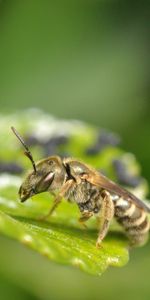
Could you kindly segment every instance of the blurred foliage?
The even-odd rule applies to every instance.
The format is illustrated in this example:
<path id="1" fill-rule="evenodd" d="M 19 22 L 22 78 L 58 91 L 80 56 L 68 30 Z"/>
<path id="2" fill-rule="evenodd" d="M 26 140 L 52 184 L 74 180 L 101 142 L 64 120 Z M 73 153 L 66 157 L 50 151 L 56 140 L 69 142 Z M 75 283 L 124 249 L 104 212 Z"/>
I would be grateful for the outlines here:
<path id="1" fill-rule="evenodd" d="M 124 148 L 136 154 L 141 163 L 144 176 L 149 180 L 150 176 L 149 160 L 150 146 L 149 137 L 150 125 L 149 55 L 149 1 L 110 0 L 106 1 L 93 0 L 65 1 L 29 0 L 25 1 L 13 0 L 0 0 L 0 104 L 3 111 L 33 106 L 39 106 L 60 117 L 81 119 L 119 132 L 123 138 Z M 54 267 L 40 256 L 8 240 L 1 238 L 0 272 L 1 276 L 0 290 L 2 299 L 10 299 L 9 290 L 12 298 L 30 299 L 28 292 L 41 299 L 100 299 L 132 299 L 143 300 L 149 299 L 150 288 L 149 283 L 150 274 L 149 261 L 150 245 L 134 251 L 129 266 L 120 270 L 111 270 L 100 279 L 90 278 L 86 275 L 65 268 Z M 3 140 L 1 135 L 1 145 Z"/>
<path id="2" fill-rule="evenodd" d="M 76 117 L 109 127 L 119 128 L 130 127 L 134 114 L 134 121 L 143 116 L 146 103 L 147 89 L 145 88 L 147 83 L 147 71 L 148 55 L 147 50 L 148 28 L 148 13 L 146 1 L 107 1 L 87 0 L 73 1 L 54 1 L 28 0 L 24 2 L 14 1 L 1 1 L 0 36 L 0 44 L 1 70 L 0 74 L 1 90 L 1 106 L 5 108 L 16 107 L 39 106 L 47 109 L 53 114 L 64 117 Z M 126 124 L 121 123 L 125 114 L 127 120 Z M 107 108 L 111 105 L 111 109 Z"/>

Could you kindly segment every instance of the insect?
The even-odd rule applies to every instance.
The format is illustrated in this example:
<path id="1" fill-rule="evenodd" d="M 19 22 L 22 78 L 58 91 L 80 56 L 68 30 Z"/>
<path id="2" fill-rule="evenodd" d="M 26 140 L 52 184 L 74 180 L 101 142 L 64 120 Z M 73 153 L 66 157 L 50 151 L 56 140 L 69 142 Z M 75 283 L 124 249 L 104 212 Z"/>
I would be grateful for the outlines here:
<path id="1" fill-rule="evenodd" d="M 23 139 L 13 126 L 11 128 L 13 132 L 21 142 L 25 149 L 25 153 L 32 163 L 33 169 L 26 177 L 19 190 L 19 195 L 22 203 L 36 194 L 48 191 L 54 195 L 54 202 L 48 214 L 44 218 L 50 216 L 61 202 L 62 198 L 66 198 L 68 201 L 75 202 L 78 206 L 81 214 L 79 221 L 84 224 L 89 218 L 95 215 L 100 217 L 100 228 L 96 244 L 97 248 L 100 246 L 107 233 L 113 217 L 122 225 L 129 239 L 132 246 L 136 246 L 144 244 L 147 240 L 150 227 L 150 223 L 148 219 L 148 213 L 150 213 L 150 208 L 143 202 L 131 193 L 118 185 L 86 164 L 77 160 L 70 158 L 66 158 L 62 159 L 58 156 L 51 156 L 41 160 L 35 164 L 33 157 Z"/>

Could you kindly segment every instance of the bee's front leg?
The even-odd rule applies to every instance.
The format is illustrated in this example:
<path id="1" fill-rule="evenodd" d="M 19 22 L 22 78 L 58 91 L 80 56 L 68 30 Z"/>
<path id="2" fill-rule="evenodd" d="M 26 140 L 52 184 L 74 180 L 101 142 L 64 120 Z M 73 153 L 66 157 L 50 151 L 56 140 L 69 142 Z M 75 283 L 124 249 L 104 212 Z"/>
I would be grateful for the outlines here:
<path id="1" fill-rule="evenodd" d="M 101 212 L 101 216 L 100 229 L 98 237 L 96 244 L 96 247 L 100 247 L 100 245 L 102 241 L 106 235 L 108 231 L 110 224 L 111 221 L 114 215 L 114 205 L 110 193 L 104 190 L 103 190 L 101 194 L 102 200 Z"/>
<path id="2" fill-rule="evenodd" d="M 47 219 L 54 211 L 61 202 L 62 198 L 65 197 L 65 196 L 68 192 L 71 187 L 72 189 L 73 184 L 74 186 L 74 182 L 71 178 L 70 180 L 66 181 L 63 185 L 59 193 L 55 196 L 53 205 L 52 206 L 49 212 L 45 215 L 41 217 L 39 217 L 39 220 L 43 221 Z"/>

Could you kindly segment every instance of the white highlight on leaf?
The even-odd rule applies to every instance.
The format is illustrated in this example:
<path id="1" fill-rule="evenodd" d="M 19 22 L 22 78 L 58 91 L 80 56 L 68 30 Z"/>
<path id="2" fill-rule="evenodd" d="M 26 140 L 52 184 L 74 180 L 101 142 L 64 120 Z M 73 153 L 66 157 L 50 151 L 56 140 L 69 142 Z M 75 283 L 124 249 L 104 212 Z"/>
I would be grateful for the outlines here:
<path id="1" fill-rule="evenodd" d="M 23 234 L 22 241 L 24 244 L 31 244 L 33 241 L 33 239 L 31 235 L 27 234 L 25 234 L 24 236 Z"/>
<path id="2" fill-rule="evenodd" d="M 108 257 L 107 261 L 110 265 L 114 265 L 115 264 L 116 265 L 119 261 L 119 257 L 115 256 L 117 257 Z"/>
<path id="3" fill-rule="evenodd" d="M 45 140 L 50 138 L 54 136 L 56 137 L 57 135 L 68 136 L 71 134 L 75 133 L 80 130 L 84 128 L 85 128 L 84 122 L 83 124 L 82 122 L 75 120 L 68 121 L 60 120 L 60 121 L 51 117 L 52 118 L 46 118 L 44 115 L 44 119 L 42 119 L 40 118 L 38 122 L 34 125 L 34 133 L 33 131 L 34 136 L 41 140 L 45 141 Z"/>
<path id="4" fill-rule="evenodd" d="M 16 202 L 9 199 L 6 200 L 6 198 L 0 196 L 0 205 L 4 205 L 8 207 L 8 208 L 15 209 L 17 208 L 17 204 L 15 203 Z"/>
<path id="5" fill-rule="evenodd" d="M 10 115 L 4 115 L 0 114 L 0 127 L 2 132 L 6 132 L 7 136 L 11 137 L 12 136 L 12 141 L 14 136 L 11 135 L 10 128 L 12 125 L 16 127 L 19 132 L 22 133 L 22 129 L 23 125 L 27 126 L 27 131 L 29 127 L 29 130 L 30 134 L 33 135 L 32 134 L 39 139 L 39 140 L 44 141 L 52 137 L 52 136 L 63 135 L 67 136 L 71 134 L 76 133 L 83 130 L 86 131 L 88 125 L 81 121 L 75 120 L 60 120 L 47 113 L 46 113 L 39 109 L 35 108 L 31 108 L 24 111 L 19 111 Z"/>
<path id="6" fill-rule="evenodd" d="M 21 183 L 21 178 L 18 178 L 20 177 L 14 175 L 10 175 L 6 173 L 2 173 L 4 174 L 0 175 L 0 188 L 4 188 L 10 186 L 18 187 Z"/>
<path id="7" fill-rule="evenodd" d="M 75 266 L 81 267 L 79 266 L 84 266 L 84 262 L 80 259 L 76 257 L 75 256 L 72 260 L 72 264 Z"/>

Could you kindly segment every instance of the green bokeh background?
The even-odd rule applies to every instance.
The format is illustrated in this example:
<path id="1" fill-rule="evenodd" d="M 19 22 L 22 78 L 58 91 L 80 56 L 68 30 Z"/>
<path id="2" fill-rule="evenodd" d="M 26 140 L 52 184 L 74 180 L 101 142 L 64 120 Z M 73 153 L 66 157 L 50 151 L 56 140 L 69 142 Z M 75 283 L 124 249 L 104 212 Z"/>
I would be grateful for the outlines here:
<path id="1" fill-rule="evenodd" d="M 150 181 L 150 143 L 149 139 L 150 125 L 150 96 L 148 72 L 149 66 L 149 1 L 93 0 L 48 1 L 32 0 L 21 1 L 17 0 L 0 0 L 0 111 L 9 111 L 32 107 L 39 107 L 59 117 L 70 119 L 74 118 L 83 120 L 118 132 L 122 137 L 124 149 L 135 153 L 142 166 L 144 176 Z M 70 268 L 55 265 L 39 255 L 1 236 L 0 241 L 1 246 L 0 259 L 0 299 L 7 299 L 117 299 L 149 299 L 150 289 L 150 242 L 143 248 L 134 250 L 131 254 L 130 262 L 124 269 L 110 269 L 100 278 L 90 276 Z"/>

